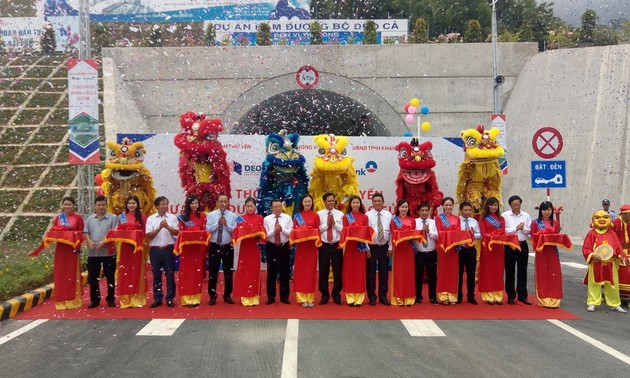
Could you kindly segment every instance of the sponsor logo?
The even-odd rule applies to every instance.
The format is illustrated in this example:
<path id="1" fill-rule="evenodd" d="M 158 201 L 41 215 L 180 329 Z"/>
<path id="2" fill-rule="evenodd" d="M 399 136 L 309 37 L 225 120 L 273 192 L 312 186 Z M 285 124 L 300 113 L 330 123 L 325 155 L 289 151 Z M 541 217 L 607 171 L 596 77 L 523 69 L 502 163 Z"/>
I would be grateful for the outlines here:
<path id="1" fill-rule="evenodd" d="M 233 171 L 239 175 L 253 176 L 257 176 L 261 174 L 262 168 L 262 164 L 242 164 L 236 161 L 232 162 Z"/>
<path id="2" fill-rule="evenodd" d="M 378 166 L 376 162 L 374 161 L 368 161 L 365 165 L 365 167 L 363 168 L 356 169 L 356 174 L 359 176 L 365 176 L 369 173 L 373 173 L 377 171 Z"/>

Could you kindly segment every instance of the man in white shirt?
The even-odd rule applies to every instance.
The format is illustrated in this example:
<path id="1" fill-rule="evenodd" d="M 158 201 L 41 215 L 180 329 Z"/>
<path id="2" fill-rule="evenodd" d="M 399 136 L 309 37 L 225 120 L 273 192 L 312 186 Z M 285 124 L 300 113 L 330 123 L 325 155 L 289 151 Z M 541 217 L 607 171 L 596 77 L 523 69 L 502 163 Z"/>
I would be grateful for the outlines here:
<path id="1" fill-rule="evenodd" d="M 149 239 L 150 253 L 150 261 L 152 266 L 154 302 L 149 307 L 154 308 L 161 305 L 163 297 L 162 284 L 162 270 L 166 276 L 167 286 L 166 300 L 168 307 L 174 307 L 173 300 L 176 292 L 174 276 L 174 259 L 173 250 L 175 241 L 174 238 L 178 233 L 178 221 L 176 216 L 167 212 L 169 201 L 165 196 L 160 196 L 155 199 L 154 204 L 158 212 L 152 215 L 147 218 L 145 230 L 146 237 Z"/>
<path id="2" fill-rule="evenodd" d="M 467 298 L 468 302 L 474 305 L 478 304 L 474 295 L 475 287 L 476 265 L 476 260 L 477 252 L 474 245 L 470 247 L 466 246 L 461 246 L 457 248 L 459 255 L 459 272 L 458 295 L 457 303 L 460 304 L 463 298 L 463 278 L 464 270 L 466 271 L 467 291 Z M 473 210 L 472 205 L 468 202 L 464 202 L 460 204 L 460 210 L 461 230 L 467 230 L 471 231 L 474 240 L 480 240 L 481 236 L 480 229 L 477 221 L 471 217 Z M 501 304 L 499 301 L 497 304 Z"/>
<path id="3" fill-rule="evenodd" d="M 502 213 L 505 223 L 506 234 L 516 234 L 520 243 L 521 251 L 505 246 L 505 289 L 508 296 L 508 304 L 514 305 L 515 299 L 527 305 L 533 304 L 528 300 L 527 281 L 527 271 L 529 252 L 528 244 L 527 242 L 531 232 L 530 226 L 532 221 L 529 214 L 521 210 L 522 199 L 519 196 L 515 195 L 509 198 L 508 202 L 511 209 Z M 515 287 L 515 265 L 517 270 L 516 275 L 516 290 Z"/>
<path id="4" fill-rule="evenodd" d="M 602 206 L 603 210 L 607 212 L 611 217 L 611 221 L 617 218 L 618 217 L 615 211 L 611 209 L 610 208 L 610 200 L 606 199 L 603 199 L 602 202 Z"/>
<path id="5" fill-rule="evenodd" d="M 274 304 L 276 295 L 276 277 L 279 272 L 280 282 L 280 293 L 281 303 L 290 304 L 289 296 L 290 292 L 289 279 L 289 270 L 290 250 L 288 242 L 293 226 L 292 218 L 288 215 L 282 212 L 282 202 L 278 199 L 271 201 L 271 207 L 272 213 L 264 218 L 264 225 L 267 235 L 266 247 L 267 253 L 267 305 Z"/>
<path id="6" fill-rule="evenodd" d="M 343 213 L 335 208 L 336 200 L 333 193 L 328 192 L 321 196 L 326 207 L 317 213 L 320 220 L 320 235 L 322 243 L 318 250 L 319 254 L 318 258 L 319 264 L 319 289 L 321 296 L 320 304 L 326 304 L 330 298 L 328 281 L 330 268 L 332 266 L 333 281 L 332 294 L 333 301 L 337 304 L 341 305 L 342 275 L 343 252 L 338 246 L 343 225 L 342 221 Z"/>
<path id="7" fill-rule="evenodd" d="M 234 250 L 232 244 L 232 235 L 233 231 L 236 226 L 236 214 L 228 209 L 229 197 L 225 194 L 220 194 L 217 198 L 217 204 L 218 208 L 207 215 L 206 225 L 206 229 L 211 235 L 209 247 L 209 271 L 208 290 L 210 298 L 209 305 L 215 305 L 218 295 L 216 291 L 218 280 L 218 275 L 221 264 L 223 264 L 224 288 L 223 298 L 226 303 L 230 304 L 234 304 L 231 294 L 233 289 Z"/>
<path id="8" fill-rule="evenodd" d="M 427 239 L 426 243 L 421 243 L 414 239 L 415 261 L 416 291 L 416 297 L 415 304 L 421 304 L 423 299 L 422 290 L 425 268 L 427 273 L 428 293 L 429 299 L 431 304 L 438 304 L 436 293 L 437 267 L 437 260 L 436 243 L 438 232 L 434 220 L 429 218 L 430 212 L 430 205 L 426 202 L 419 204 L 418 212 L 420 217 L 416 219 L 416 229 L 424 230 Z"/>
<path id="9" fill-rule="evenodd" d="M 388 286 L 389 258 L 391 256 L 390 231 L 390 227 L 392 215 L 388 210 L 384 210 L 384 198 L 382 193 L 376 192 L 372 198 L 372 204 L 373 208 L 366 213 L 369 221 L 369 226 L 374 229 L 374 238 L 370 248 L 371 258 L 368 259 L 366 266 L 367 270 L 366 281 L 367 292 L 370 306 L 375 306 L 377 297 L 376 290 L 376 275 L 377 269 L 379 282 L 378 289 L 378 297 L 380 302 L 387 306 L 392 305 L 387 298 Z"/>

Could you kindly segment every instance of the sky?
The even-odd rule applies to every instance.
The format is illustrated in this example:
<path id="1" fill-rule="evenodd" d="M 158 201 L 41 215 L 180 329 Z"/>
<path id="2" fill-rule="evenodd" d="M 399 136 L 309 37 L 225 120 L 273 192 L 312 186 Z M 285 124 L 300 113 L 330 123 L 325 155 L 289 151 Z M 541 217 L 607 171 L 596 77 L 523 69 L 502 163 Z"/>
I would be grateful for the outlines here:
<path id="1" fill-rule="evenodd" d="M 576 26 L 580 25 L 580 19 L 585 10 L 589 8 L 595 10 L 600 18 L 600 23 L 605 24 L 614 19 L 623 18 L 630 19 L 630 0 L 547 0 L 546 3 L 553 2 L 554 14 L 566 22 Z M 544 1 L 538 0 L 539 4 Z"/>

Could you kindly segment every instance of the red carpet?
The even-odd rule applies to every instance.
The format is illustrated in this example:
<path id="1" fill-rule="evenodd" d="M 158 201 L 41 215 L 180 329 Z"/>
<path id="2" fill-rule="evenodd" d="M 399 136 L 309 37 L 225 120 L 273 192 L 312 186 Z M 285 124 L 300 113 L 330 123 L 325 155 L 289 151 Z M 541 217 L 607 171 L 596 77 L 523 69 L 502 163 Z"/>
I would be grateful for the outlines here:
<path id="1" fill-rule="evenodd" d="M 103 306 L 91 309 L 84 307 L 78 309 L 59 311 L 55 309 L 53 300 L 47 300 L 43 303 L 14 317 L 14 319 L 142 319 L 165 318 L 206 319 L 304 319 L 339 320 L 387 320 L 410 319 L 459 320 L 540 320 L 551 319 L 578 320 L 578 317 L 562 309 L 546 309 L 535 305 L 529 306 L 518 303 L 514 305 L 491 306 L 481 302 L 480 295 L 476 295 L 480 305 L 472 305 L 466 302 L 459 305 L 433 305 L 428 302 L 428 295 L 424 295 L 425 300 L 422 304 L 409 307 L 387 307 L 379 303 L 375 307 L 369 306 L 366 300 L 361 308 L 353 308 L 345 304 L 345 297 L 342 292 L 342 306 L 330 301 L 325 305 L 318 305 L 320 294 L 316 293 L 316 305 L 312 308 L 303 308 L 295 302 L 293 290 L 290 299 L 292 304 L 288 305 L 277 302 L 272 305 L 265 305 L 266 297 L 264 284 L 266 272 L 261 275 L 262 288 L 259 306 L 247 307 L 241 306 L 239 298 L 234 298 L 236 303 L 232 305 L 223 302 L 221 293 L 215 306 L 208 306 L 209 297 L 206 291 L 202 297 L 202 304 L 195 308 L 181 307 L 176 296 L 175 301 L 176 307 L 170 308 L 165 304 L 154 309 L 148 307 L 123 309 L 107 307 L 104 297 L 101 302 Z M 85 307 L 89 302 L 89 288 L 85 286 L 83 299 Z M 101 294 L 106 293 L 104 278 L 101 282 Z M 150 291 L 147 295 L 147 304 L 153 303 Z M 222 293 L 221 281 L 217 292 Z M 530 295 L 529 300 L 535 303 L 535 298 Z M 207 280 L 203 286 L 207 291 Z M 148 282 L 152 282 L 150 276 Z"/>

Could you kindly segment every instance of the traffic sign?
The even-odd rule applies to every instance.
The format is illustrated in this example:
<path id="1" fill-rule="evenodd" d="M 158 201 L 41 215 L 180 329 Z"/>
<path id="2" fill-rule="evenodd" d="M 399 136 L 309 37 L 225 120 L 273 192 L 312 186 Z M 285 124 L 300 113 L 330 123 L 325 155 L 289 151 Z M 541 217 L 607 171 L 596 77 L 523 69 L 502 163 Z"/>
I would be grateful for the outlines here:
<path id="1" fill-rule="evenodd" d="M 532 188 L 566 188 L 566 161 L 550 161 L 531 161 L 531 178 Z"/>
<path id="2" fill-rule="evenodd" d="M 314 67 L 310 66 L 303 66 L 296 72 L 296 81 L 301 87 L 306 89 L 310 89 L 316 86 L 319 80 L 319 73 Z"/>
<path id="3" fill-rule="evenodd" d="M 557 129 L 550 127 L 544 127 L 535 132 L 532 141 L 532 146 L 535 153 L 542 158 L 549 159 L 553 158 L 559 154 L 563 147 L 563 139 L 561 133 Z"/>

